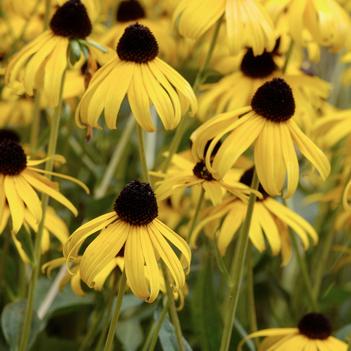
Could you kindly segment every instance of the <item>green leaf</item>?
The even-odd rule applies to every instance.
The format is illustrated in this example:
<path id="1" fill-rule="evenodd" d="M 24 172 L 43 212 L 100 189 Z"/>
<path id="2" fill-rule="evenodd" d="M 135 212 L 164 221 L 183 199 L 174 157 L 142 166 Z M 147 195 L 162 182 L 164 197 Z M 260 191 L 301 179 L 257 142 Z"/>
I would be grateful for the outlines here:
<path id="1" fill-rule="evenodd" d="M 340 339 L 343 340 L 347 341 L 347 342 L 351 341 L 351 324 L 349 324 L 345 326 L 337 331 L 336 330 L 335 336 Z"/>
<path id="2" fill-rule="evenodd" d="M 202 268 L 198 275 L 198 277 L 192 297 L 192 317 L 194 329 L 198 334 L 201 350 L 208 351 L 216 351 L 219 349 L 221 320 L 218 308 L 218 300 L 214 288 L 215 284 L 213 280 L 214 274 L 210 255 L 206 255 L 202 262 Z"/>
<path id="3" fill-rule="evenodd" d="M 178 347 L 176 335 L 175 330 L 168 317 L 166 317 L 161 327 L 159 335 L 159 339 L 163 350 L 166 351 L 178 351 Z M 183 342 L 185 351 L 192 351 L 191 347 L 184 337 L 183 338 Z M 157 320 L 160 318 L 160 312 L 158 311 L 154 314 L 155 320 Z"/>
<path id="4" fill-rule="evenodd" d="M 26 301 L 22 300 L 6 305 L 2 313 L 1 318 L 1 324 L 4 336 L 6 341 L 10 347 L 10 350 L 16 350 L 18 345 L 19 340 L 21 333 L 24 313 L 25 311 Z M 40 320 L 34 311 L 33 318 L 29 341 L 29 347 L 31 347 L 36 339 L 39 333 L 43 330 L 45 326 L 45 322 Z"/>
<path id="5" fill-rule="evenodd" d="M 132 318 L 125 321 L 120 321 L 116 330 L 116 334 L 123 346 L 123 350 L 128 351 L 136 351 L 142 343 L 144 337 L 142 328 L 140 322 L 139 318 Z"/>

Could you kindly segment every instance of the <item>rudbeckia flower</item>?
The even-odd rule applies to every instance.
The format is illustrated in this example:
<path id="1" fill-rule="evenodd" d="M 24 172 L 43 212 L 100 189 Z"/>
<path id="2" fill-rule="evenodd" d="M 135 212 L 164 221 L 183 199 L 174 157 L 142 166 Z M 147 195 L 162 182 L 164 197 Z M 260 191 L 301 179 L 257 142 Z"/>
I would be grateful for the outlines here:
<path id="1" fill-rule="evenodd" d="M 121 37 L 128 26 L 132 24 L 138 23 L 147 27 L 148 27 L 157 39 L 160 51 L 160 56 L 164 58 L 169 62 L 176 54 L 176 46 L 171 31 L 171 24 L 169 20 L 163 17 L 154 19 L 149 18 L 147 10 L 139 0 L 124 0 L 119 2 L 116 13 L 116 24 L 111 27 L 99 40 L 101 43 L 116 48 Z"/>
<path id="2" fill-rule="evenodd" d="M 126 28 L 117 46 L 117 56 L 97 71 L 91 81 L 76 110 L 76 121 L 79 127 L 89 126 L 99 128 L 98 120 L 103 112 L 107 127 L 111 129 L 116 129 L 117 117 L 123 98 L 127 96 L 132 113 L 141 127 L 147 131 L 155 131 L 150 109 L 152 104 L 155 108 L 157 113 L 166 129 L 174 129 L 178 124 L 182 115 L 190 105 L 192 110 L 196 113 L 197 105 L 196 98 L 190 85 L 182 76 L 158 57 L 158 45 L 154 36 L 148 28 L 142 25 L 134 24 Z"/>
<path id="3" fill-rule="evenodd" d="M 127 284 L 135 295 L 151 303 L 156 299 L 161 288 L 162 279 L 159 264 L 162 261 L 169 272 L 173 287 L 177 292 L 185 286 L 185 277 L 184 270 L 188 270 L 190 265 L 191 253 L 186 242 L 158 219 L 158 205 L 154 194 L 149 184 L 132 181 L 123 189 L 115 202 L 113 211 L 96 218 L 78 228 L 70 237 L 64 247 L 64 255 L 68 263 L 76 259 L 79 250 L 85 240 L 94 233 L 101 230 L 98 236 L 91 242 L 82 255 L 79 267 L 81 278 L 89 287 L 93 288 L 100 273 L 104 271 L 117 256 L 122 256 L 124 260 L 124 268 L 126 272 Z M 174 250 L 173 245 L 182 256 L 180 260 Z"/>
<path id="4" fill-rule="evenodd" d="M 250 334 L 246 339 L 261 337 L 265 337 L 264 341 L 261 343 L 259 351 L 283 351 L 287 350 L 292 351 L 348 351 L 348 345 L 344 342 L 332 336 L 332 329 L 329 320 L 323 315 L 319 313 L 309 313 L 302 317 L 298 324 L 297 328 L 276 328 L 261 330 Z M 243 341 L 237 350 L 242 350 Z"/>
<path id="5" fill-rule="evenodd" d="M 296 190 L 299 179 L 299 165 L 295 145 L 299 148 L 300 152 L 310 161 L 324 179 L 328 176 L 330 169 L 329 161 L 323 153 L 300 129 L 293 119 L 295 108 L 295 101 L 291 88 L 283 79 L 277 78 L 262 85 L 256 92 L 251 101 L 251 106 L 243 108 L 214 117 L 198 128 L 192 135 L 194 145 L 193 149 L 196 155 L 202 155 L 208 141 L 212 139 L 206 155 L 206 167 L 217 177 L 222 177 L 235 163 L 242 154 L 253 144 L 254 148 L 254 162 L 259 180 L 266 192 L 272 196 L 280 195 L 287 177 L 287 186 L 286 197 L 291 196 Z M 211 162 L 211 154 L 217 143 L 228 134 Z"/>
<path id="6" fill-rule="evenodd" d="M 174 155 L 172 158 L 172 163 L 167 173 L 163 175 L 164 179 L 157 182 L 156 194 L 158 199 L 162 200 L 167 198 L 174 194 L 175 191 L 180 190 L 184 190 L 187 188 L 201 188 L 204 190 L 205 198 L 209 198 L 213 205 L 220 204 L 226 192 L 230 192 L 239 198 L 244 199 L 248 197 L 250 190 L 247 186 L 233 180 L 234 178 L 235 169 L 230 171 L 221 179 L 216 179 L 208 170 L 203 159 L 197 162 L 193 160 L 190 153 L 185 152 L 181 155 Z"/>
<path id="7" fill-rule="evenodd" d="M 180 33 L 188 38 L 197 39 L 201 36 L 208 30 L 225 14 L 228 43 L 233 52 L 237 53 L 242 49 L 246 47 L 252 48 L 255 55 L 262 54 L 265 48 L 270 52 L 273 48 L 276 40 L 273 23 L 268 13 L 260 1 L 252 0 L 182 0 L 179 4 L 174 13 L 174 21 Z"/>
<path id="8" fill-rule="evenodd" d="M 57 173 L 43 170 L 36 167 L 48 159 L 38 160 L 32 160 L 27 157 L 21 145 L 12 140 L 4 139 L 0 141 L 0 217 L 2 219 L 4 208 L 8 205 L 12 221 L 12 230 L 16 234 L 25 222 L 25 214 L 27 209 L 39 224 L 42 217 L 42 209 L 40 200 L 37 191 L 46 194 L 66 207 L 75 215 L 77 215 L 77 210 L 70 201 L 59 192 L 57 188 L 57 184 L 44 177 L 39 173 L 50 174 L 69 180 L 78 184 L 88 191 L 85 185 L 71 177 Z"/>
<path id="9" fill-rule="evenodd" d="M 316 41 L 319 45 L 330 47 L 338 50 L 345 47 L 351 26 L 350 18 L 347 12 L 334 0 L 325 0 L 321 1 L 307 0 L 299 1 L 301 0 L 267 0 L 266 7 L 272 15 L 275 21 L 280 16 L 287 14 L 290 33 L 294 40 L 300 45 L 305 45 L 312 39 Z M 305 30 L 310 36 L 304 35 Z"/>
<path id="10" fill-rule="evenodd" d="M 260 185 L 259 190 L 263 197 L 257 199 L 254 207 L 249 235 L 250 241 L 259 252 L 266 251 L 266 240 L 271 249 L 273 255 L 277 255 L 281 252 L 283 261 L 282 264 L 285 265 L 289 262 L 291 255 L 291 245 L 289 235 L 289 227 L 296 233 L 301 240 L 306 251 L 309 247 L 311 242 L 315 244 L 318 240 L 318 235 L 312 226 L 303 218 L 282 204 L 270 197 Z M 239 228 L 245 220 L 247 209 L 247 203 L 235 198 L 229 198 L 219 205 L 213 207 L 204 213 L 204 217 L 199 223 L 195 229 L 191 245 L 195 245 L 197 239 L 202 229 L 212 223 L 219 225 L 219 221 L 224 220 L 220 226 L 216 237 L 213 237 L 215 230 L 211 230 L 212 238 L 216 241 L 220 254 L 224 256 L 229 245 L 235 237 Z M 240 180 L 243 184 L 250 185 L 252 180 L 253 172 L 253 167 L 242 174 Z"/>
<path id="11" fill-rule="evenodd" d="M 71 39 L 85 39 L 91 32 L 92 26 L 85 7 L 79 0 L 69 0 L 57 9 L 50 22 L 50 29 L 44 32 L 31 42 L 15 55 L 8 65 L 5 79 L 7 84 L 11 83 L 18 80 L 23 83 L 25 91 L 28 95 L 33 95 L 35 89 L 40 90 L 44 97 L 50 107 L 55 107 L 58 103 L 61 83 L 65 71 L 67 67 L 67 53 Z"/>
<path id="12" fill-rule="evenodd" d="M 330 88 L 328 83 L 317 77 L 304 74 L 300 69 L 300 61 L 296 62 L 291 62 L 287 73 L 282 73 L 283 61 L 277 46 L 272 52 L 265 51 L 263 54 L 255 56 L 251 49 L 247 49 L 240 62 L 239 69 L 227 75 L 216 83 L 204 85 L 202 94 L 199 100 L 199 109 L 198 114 L 200 119 L 203 120 L 209 116 L 233 110 L 248 105 L 256 91 L 262 84 L 274 78 L 282 78 L 288 83 L 292 90 L 296 101 L 296 110 L 294 118 L 301 127 L 310 130 L 316 117 L 322 101 L 328 97 Z"/>

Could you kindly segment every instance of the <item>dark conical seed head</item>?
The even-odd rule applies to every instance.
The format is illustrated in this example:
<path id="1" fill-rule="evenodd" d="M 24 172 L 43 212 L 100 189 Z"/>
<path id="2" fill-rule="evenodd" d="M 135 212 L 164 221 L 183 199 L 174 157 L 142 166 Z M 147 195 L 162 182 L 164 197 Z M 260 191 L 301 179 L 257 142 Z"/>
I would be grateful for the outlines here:
<path id="1" fill-rule="evenodd" d="M 26 167 L 27 162 L 25 153 L 23 149 L 20 144 L 15 141 L 9 140 L 2 140 L 0 143 L 0 174 L 6 175 L 13 176 L 20 174 Z"/>
<path id="2" fill-rule="evenodd" d="M 117 53 L 120 59 L 124 61 L 129 61 L 141 64 L 142 63 L 146 63 L 152 60 L 157 57 L 159 50 L 158 44 L 156 39 L 150 30 L 146 27 L 142 25 L 138 24 L 134 24 L 127 27 L 124 33 L 120 39 L 117 46 Z"/>
<path id="3" fill-rule="evenodd" d="M 90 35 L 92 29 L 92 25 L 85 7 L 80 0 L 69 0 L 57 9 L 50 22 L 50 27 L 54 34 L 58 36 L 68 37 L 74 39 L 83 39 Z"/>
<path id="4" fill-rule="evenodd" d="M 194 166 L 193 171 L 193 173 L 196 177 L 209 181 L 215 180 L 214 179 L 212 175 L 208 170 L 206 166 L 204 161 L 200 161 Z"/>
<path id="5" fill-rule="evenodd" d="M 289 120 L 293 115 L 295 111 L 295 103 L 292 91 L 289 85 L 281 78 L 276 78 L 262 85 L 256 92 L 252 99 L 251 104 L 252 109 L 259 115 L 271 121 L 279 123 Z"/>
<path id="6" fill-rule="evenodd" d="M 136 180 L 134 180 L 126 185 L 118 197 L 115 202 L 114 209 L 119 217 L 121 219 L 131 225 L 143 226 L 148 224 L 154 220 L 158 215 L 158 207 L 156 198 L 150 184 L 146 183 L 142 183 Z"/>
<path id="7" fill-rule="evenodd" d="M 138 0 L 123 0 L 125 1 L 121 1 L 119 5 L 117 10 L 116 17 L 117 22 L 123 23 L 126 22 L 139 20 L 145 18 L 146 16 L 145 10 Z"/>
<path id="8" fill-rule="evenodd" d="M 278 67 L 275 62 L 273 58 L 273 53 L 268 52 L 264 52 L 262 55 L 254 56 L 252 49 L 248 49 L 242 60 L 240 67 L 241 71 L 247 76 L 251 78 L 265 78 L 270 76 L 274 71 L 278 69 Z"/>
<path id="9" fill-rule="evenodd" d="M 323 315 L 319 313 L 310 313 L 303 316 L 298 325 L 299 332 L 303 335 L 310 339 L 316 339 L 325 340 L 331 335 L 332 331 L 331 325 L 328 319 Z"/>
<path id="10" fill-rule="evenodd" d="M 251 167 L 251 168 L 245 171 L 242 175 L 240 179 L 240 182 L 250 187 L 251 186 L 254 172 L 254 167 Z M 259 185 L 258 191 L 262 194 L 263 198 L 263 200 L 270 196 L 269 195 L 264 189 L 260 182 Z M 257 199 L 257 201 L 260 201 L 260 199 Z"/>
<path id="11" fill-rule="evenodd" d="M 19 143 L 20 141 L 20 136 L 14 131 L 10 129 L 0 129 L 0 143 L 5 140 L 10 140 Z"/>

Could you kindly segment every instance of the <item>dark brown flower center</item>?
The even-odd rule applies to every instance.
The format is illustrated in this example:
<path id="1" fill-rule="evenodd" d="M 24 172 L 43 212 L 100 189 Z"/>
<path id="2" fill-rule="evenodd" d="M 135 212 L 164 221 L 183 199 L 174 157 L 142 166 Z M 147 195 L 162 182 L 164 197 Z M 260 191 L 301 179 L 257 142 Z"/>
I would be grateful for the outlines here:
<path id="1" fill-rule="evenodd" d="M 156 198 L 150 184 L 146 183 L 142 183 L 136 180 L 134 180 L 126 185 L 118 197 L 115 202 L 114 209 L 119 217 L 122 220 L 132 225 L 142 226 L 151 223 L 158 215 L 158 207 Z"/>
<path id="2" fill-rule="evenodd" d="M 295 103 L 292 91 L 289 85 L 281 78 L 275 78 L 258 88 L 251 102 L 252 109 L 259 115 L 273 122 L 280 123 L 289 120 L 293 115 L 295 111 Z"/>
<path id="3" fill-rule="evenodd" d="M 121 1 L 119 5 L 117 10 L 116 17 L 117 22 L 124 23 L 124 22 L 135 21 L 145 18 L 146 16 L 145 10 L 138 0 L 123 0 L 125 1 Z"/>
<path id="4" fill-rule="evenodd" d="M 252 49 L 248 49 L 241 62 L 240 68 L 243 74 L 251 78 L 265 78 L 270 76 L 274 71 L 279 69 L 274 60 L 274 54 L 270 52 L 264 52 L 262 55 L 254 56 Z"/>
<path id="5" fill-rule="evenodd" d="M 127 27 L 124 33 L 118 43 L 117 48 L 117 53 L 120 59 L 124 61 L 129 61 L 141 64 L 151 61 L 157 57 L 159 50 L 158 44 L 156 39 L 150 30 L 146 27 L 142 25 L 138 24 L 134 24 Z"/>
<path id="6" fill-rule="evenodd" d="M 6 175 L 13 176 L 20 174 L 26 167 L 27 162 L 26 155 L 23 149 L 20 144 L 15 141 L 11 140 L 5 140 L 0 140 L 0 174 Z"/>
<path id="7" fill-rule="evenodd" d="M 303 316 L 298 325 L 299 332 L 303 335 L 310 339 L 317 339 L 324 340 L 328 338 L 332 334 L 332 330 L 331 325 L 328 319 L 323 315 L 319 313 L 310 313 Z"/>
<path id="8" fill-rule="evenodd" d="M 10 140 L 19 143 L 20 141 L 20 136 L 14 131 L 10 129 L 0 129 L 0 143 L 5 140 Z"/>
<path id="9" fill-rule="evenodd" d="M 212 175 L 207 169 L 204 161 L 200 161 L 194 166 L 193 171 L 193 173 L 196 177 L 209 181 L 215 180 L 214 179 Z"/>
<path id="10" fill-rule="evenodd" d="M 73 39 L 77 38 L 79 39 L 83 39 L 90 35 L 92 29 L 92 25 L 85 7 L 80 0 L 69 0 L 56 10 L 50 22 L 50 27 L 54 34 L 58 36 L 68 37 Z"/>

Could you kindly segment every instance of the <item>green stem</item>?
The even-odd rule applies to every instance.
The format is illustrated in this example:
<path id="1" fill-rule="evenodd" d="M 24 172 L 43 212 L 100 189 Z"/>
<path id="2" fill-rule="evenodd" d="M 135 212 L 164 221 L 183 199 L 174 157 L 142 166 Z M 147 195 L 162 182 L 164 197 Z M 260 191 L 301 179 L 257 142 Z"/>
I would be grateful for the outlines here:
<path id="1" fill-rule="evenodd" d="M 208 67 L 212 58 L 215 47 L 217 42 L 221 24 L 222 22 L 222 16 L 217 22 L 216 26 L 214 30 L 210 45 L 203 65 L 198 71 L 193 84 L 193 89 L 196 94 L 204 78 L 204 74 Z M 162 172 L 166 172 L 170 164 L 174 154 L 176 153 L 178 149 L 184 134 L 187 129 L 186 127 L 188 119 L 188 115 L 182 116 L 182 118 L 177 128 L 174 136 L 168 149 L 169 150 L 168 155 L 161 168 Z"/>
<path id="2" fill-rule="evenodd" d="M 46 214 L 48 206 L 49 198 L 48 194 L 43 194 L 42 199 L 42 217 L 38 228 L 38 232 L 35 239 L 34 250 L 34 259 L 28 293 L 23 325 L 19 346 L 19 351 L 23 351 L 27 349 L 33 314 L 33 309 L 34 295 L 40 270 L 41 250 L 41 245 L 44 228 Z M 63 91 L 66 73 L 65 70 L 61 82 L 59 96 L 59 101 L 58 105 L 55 109 L 50 128 L 50 136 L 47 156 L 50 158 L 45 165 L 45 170 L 51 172 L 53 171 L 54 162 L 52 157 L 56 152 L 57 142 L 61 115 L 63 102 Z"/>
<path id="3" fill-rule="evenodd" d="M 298 263 L 306 289 L 307 289 L 308 295 L 313 311 L 316 312 L 319 310 L 317 305 L 316 296 L 314 295 L 311 280 L 308 271 L 305 259 L 302 256 L 296 239 L 294 235 L 289 231 L 290 237 L 292 241 L 294 250 L 297 258 Z"/>
<path id="4" fill-rule="evenodd" d="M 141 163 L 142 175 L 145 181 L 151 184 L 149 175 L 146 157 L 145 151 L 144 140 L 144 132 L 142 128 L 138 125 L 137 126 L 138 146 L 140 161 Z"/>
<path id="5" fill-rule="evenodd" d="M 178 346 L 178 351 L 185 351 L 183 340 L 183 336 L 181 326 L 175 304 L 173 293 L 171 286 L 171 284 L 168 272 L 164 264 L 162 264 L 162 268 L 165 281 L 167 295 L 169 303 L 169 312 L 172 323 L 175 329 L 177 342 Z"/>
<path id="6" fill-rule="evenodd" d="M 254 280 L 253 263 L 252 252 L 251 248 L 249 248 L 247 254 L 247 277 L 248 299 L 248 305 L 249 319 L 250 331 L 251 333 L 257 330 L 257 323 L 256 308 L 254 290 Z"/>
<path id="7" fill-rule="evenodd" d="M 41 110 L 40 106 L 41 94 L 38 90 L 37 92 L 34 99 L 33 116 L 33 120 L 31 125 L 30 138 L 30 149 L 32 153 L 35 153 L 36 149 L 37 149 L 39 137 L 40 123 L 40 114 Z"/>
<path id="8" fill-rule="evenodd" d="M 292 38 L 291 39 L 289 45 L 289 46 L 285 59 L 284 64 L 282 68 L 282 73 L 285 74 L 287 70 L 292 54 L 294 45 L 294 42 Z"/>
<path id="9" fill-rule="evenodd" d="M 120 313 L 123 300 L 123 298 L 127 283 L 125 270 L 124 270 L 120 279 L 117 298 L 114 312 L 112 317 L 111 322 L 108 333 L 104 349 L 104 351 L 110 351 L 113 349 L 113 345 L 115 334 Z"/>
<path id="10" fill-rule="evenodd" d="M 256 194 L 251 192 L 249 199 L 246 215 L 245 219 L 241 227 L 234 255 L 232 261 L 230 272 L 230 280 L 228 286 L 229 291 L 225 303 L 224 309 L 225 313 L 224 322 L 224 328 L 221 341 L 220 351 L 227 351 L 229 350 L 237 306 L 239 298 L 242 279 L 249 239 L 249 233 L 253 211 L 256 200 Z M 259 181 L 255 170 L 252 181 L 251 188 L 255 190 L 258 190 Z"/>
<path id="11" fill-rule="evenodd" d="M 51 0 L 45 0 L 45 5 L 44 22 L 44 30 L 46 30 L 48 28 L 49 24 L 50 15 L 51 5 Z"/>
<path id="12" fill-rule="evenodd" d="M 8 253 L 10 244 L 10 235 L 6 232 L 4 233 L 3 234 L 3 241 L 2 253 L 0 259 L 0 286 L 1 288 L 5 287 L 6 283 L 5 278 L 5 273 L 4 275 L 6 264 L 6 258 L 8 257 Z M 23 264 L 21 261 L 19 266 L 20 268 Z"/>
<path id="13" fill-rule="evenodd" d="M 154 322 L 147 337 L 143 347 L 141 351 L 154 351 L 155 347 L 156 347 L 158 338 L 159 332 L 166 317 L 169 306 L 169 301 L 168 298 L 164 305 L 161 313 L 157 322 Z"/>
<path id="14" fill-rule="evenodd" d="M 128 122 L 125 129 L 123 131 L 122 135 L 114 152 L 112 156 L 108 166 L 105 172 L 101 184 L 97 188 L 95 192 L 95 198 L 99 199 L 105 195 L 113 177 L 115 174 L 116 170 L 120 163 L 133 131 L 135 123 L 135 118 L 129 118 Z"/>
<path id="15" fill-rule="evenodd" d="M 204 193 L 205 195 L 204 189 L 205 188 L 201 187 L 201 191 L 197 204 L 194 215 L 191 222 L 190 227 L 187 238 L 188 238 L 188 242 L 191 242 L 191 240 L 195 227 L 197 223 L 202 206 L 204 198 Z"/>

